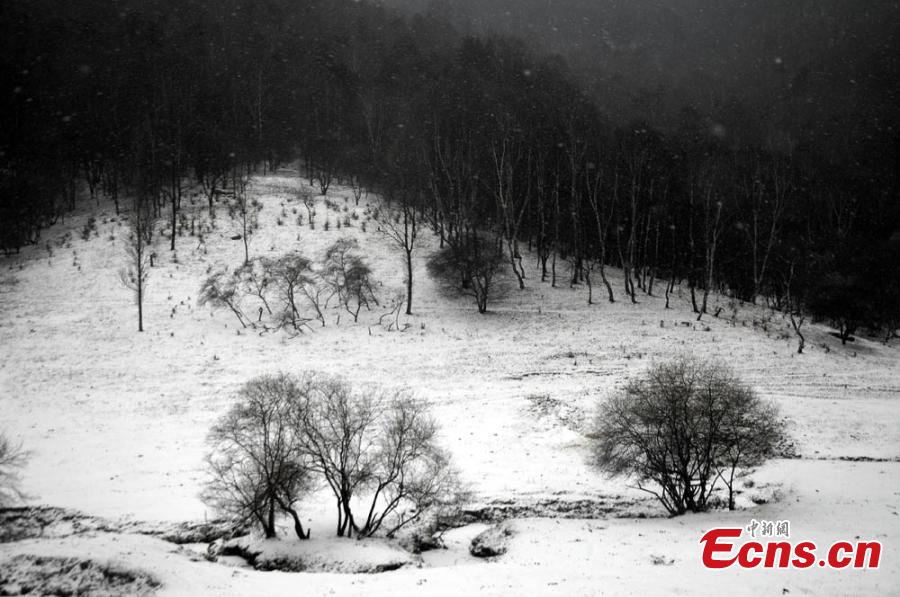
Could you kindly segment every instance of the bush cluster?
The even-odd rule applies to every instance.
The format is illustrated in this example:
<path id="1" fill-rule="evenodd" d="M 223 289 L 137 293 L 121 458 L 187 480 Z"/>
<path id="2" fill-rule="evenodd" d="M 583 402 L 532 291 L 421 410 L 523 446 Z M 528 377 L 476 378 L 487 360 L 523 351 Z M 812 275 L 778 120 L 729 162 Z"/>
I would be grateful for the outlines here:
<path id="1" fill-rule="evenodd" d="M 375 284 L 370 267 L 359 253 L 357 240 L 344 236 L 326 249 L 321 261 L 315 262 L 296 250 L 274 259 L 259 257 L 250 260 L 231 274 L 226 270 L 218 270 L 209 275 L 201 286 L 199 304 L 230 310 L 243 327 L 254 327 L 258 324 L 299 333 L 316 320 L 325 327 L 327 311 L 333 300 L 357 322 L 360 310 L 379 304 L 374 289 Z M 246 314 L 247 307 L 257 309 L 256 320 Z"/>
<path id="2" fill-rule="evenodd" d="M 369 537 L 380 531 L 388 536 L 428 515 L 442 515 L 459 504 L 464 495 L 447 453 L 437 445 L 438 428 L 425 403 L 404 391 L 388 391 L 376 388 L 355 389 L 343 378 L 314 373 L 295 376 L 284 374 L 259 376 L 241 387 L 238 401 L 214 426 L 208 439 L 212 449 L 207 461 L 211 478 L 202 497 L 216 510 L 247 523 L 257 524 L 269 538 L 275 536 L 277 515 L 290 515 L 298 538 L 309 538 L 298 517 L 297 505 L 312 488 L 325 485 L 334 495 L 337 506 L 337 536 Z"/>

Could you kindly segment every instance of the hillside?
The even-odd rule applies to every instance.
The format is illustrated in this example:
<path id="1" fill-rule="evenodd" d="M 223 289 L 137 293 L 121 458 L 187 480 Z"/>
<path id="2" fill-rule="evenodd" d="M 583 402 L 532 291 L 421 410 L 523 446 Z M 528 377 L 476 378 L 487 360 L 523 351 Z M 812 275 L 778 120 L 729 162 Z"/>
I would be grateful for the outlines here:
<path id="1" fill-rule="evenodd" d="M 509 553 L 488 565 L 467 555 L 467 542 L 484 524 L 449 532 L 447 552 L 424 556 L 417 566 L 377 575 L 264 573 L 193 561 L 161 540 L 136 535 L 97 533 L 0 545 L 0 560 L 24 553 L 91 557 L 145 570 L 162 582 L 161 594 L 285 594 L 298 592 L 378 595 L 413 591 L 425 584 L 431 593 L 526 594 L 643 594 L 660 592 L 760 594 L 779 591 L 884 594 L 900 581 L 900 567 L 892 543 L 899 537 L 900 355 L 898 348 L 860 338 L 844 347 L 823 324 L 810 326 L 806 353 L 798 355 L 789 322 L 764 308 L 718 300 L 723 312 L 696 323 L 686 298 L 679 295 L 667 311 L 662 298 L 639 295 L 639 303 L 587 304 L 586 289 L 540 283 L 534 259 L 525 259 L 531 276 L 524 291 L 511 289 L 481 317 L 470 300 L 446 297 L 428 277 L 424 263 L 438 241 L 428 232 L 416 253 L 414 315 L 400 317 L 402 331 L 377 324 L 393 294 L 403 289 L 403 263 L 368 216 L 380 205 L 376 196 L 364 197 L 357 208 L 350 190 L 337 187 L 317 200 L 316 230 L 307 225 L 296 172 L 284 170 L 273 176 L 255 178 L 251 190 L 262 206 L 250 245 L 251 256 L 275 256 L 294 249 L 314 257 L 340 236 L 355 236 L 375 273 L 381 305 L 354 324 L 334 309 L 326 324 L 298 336 L 242 328 L 231 314 L 196 305 L 200 283 L 211 270 L 240 265 L 244 250 L 224 206 L 212 222 L 201 199 L 183 207 L 185 227 L 172 254 L 163 233 L 155 238 L 156 263 L 150 274 L 143 333 L 136 332 L 136 309 L 116 273 L 124 264 L 124 219 L 109 204 L 89 214 L 76 214 L 46 231 L 40 243 L 0 262 L 0 425 L 32 451 L 23 484 L 33 503 L 72 508 L 92 515 L 146 521 L 199 521 L 215 517 L 197 497 L 202 484 L 206 431 L 233 401 L 236 389 L 249 378 L 264 372 L 318 370 L 344 375 L 354 382 L 408 386 L 433 406 L 446 445 L 474 495 L 473 508 L 508 507 L 514 533 Z M 586 433 L 596 404 L 654 361 L 681 353 L 722 359 L 763 396 L 776 401 L 787 419 L 797 458 L 776 461 L 759 471 L 740 499 L 744 510 L 666 519 L 657 504 L 619 479 L 607 479 L 586 465 Z M 699 566 L 698 539 L 710 525 L 745 525 L 751 518 L 790 519 L 796 534 L 824 542 L 856 536 L 881 538 L 887 553 L 878 572 L 820 570 L 711 575 Z M 322 492 L 303 509 L 313 529 L 312 546 L 332 533 L 331 500 Z M 558 518 L 579 503 L 590 518 Z M 620 295 L 620 272 L 610 272 Z"/>

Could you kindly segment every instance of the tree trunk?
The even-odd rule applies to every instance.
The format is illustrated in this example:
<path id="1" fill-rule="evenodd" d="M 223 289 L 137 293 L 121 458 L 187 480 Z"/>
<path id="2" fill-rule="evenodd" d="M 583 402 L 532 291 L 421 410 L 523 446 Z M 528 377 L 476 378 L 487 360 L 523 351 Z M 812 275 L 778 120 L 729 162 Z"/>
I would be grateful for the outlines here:
<path id="1" fill-rule="evenodd" d="M 249 262 L 249 251 L 247 235 L 247 229 L 246 212 L 243 217 L 243 232 L 242 236 L 245 253 L 244 265 L 247 265 Z"/>
<path id="2" fill-rule="evenodd" d="M 592 295 L 592 284 L 590 274 L 590 270 L 586 268 L 584 276 L 588 289 L 588 304 L 591 305 L 593 304 Z"/>
<path id="3" fill-rule="evenodd" d="M 170 250 L 175 251 L 175 241 L 177 221 L 177 210 L 176 201 L 173 193 L 171 200 L 171 233 Z"/>
<path id="4" fill-rule="evenodd" d="M 601 279 L 607 290 L 609 302 L 614 303 L 615 301 L 612 287 L 605 274 L 605 265 L 603 261 L 603 257 L 601 252 L 601 259 L 599 267 L 599 271 Z"/>
<path id="5" fill-rule="evenodd" d="M 275 501 L 270 499 L 269 502 L 269 507 L 264 528 L 265 535 L 267 539 L 274 538 L 276 537 L 275 524 Z"/>
<path id="6" fill-rule="evenodd" d="M 413 280 L 413 273 L 412 252 L 408 249 L 406 252 L 407 278 L 407 302 L 406 315 L 412 315 Z"/>
<path id="7" fill-rule="evenodd" d="M 295 532 L 298 538 L 302 540 L 308 540 L 310 536 L 310 530 L 304 531 L 303 527 L 297 512 L 295 509 L 288 506 L 282 505 L 282 509 L 289 513 L 293 519 Z"/>
<path id="8" fill-rule="evenodd" d="M 801 332 L 801 328 L 804 322 L 805 318 L 801 315 L 799 319 L 795 317 L 794 313 L 790 313 L 790 320 L 793 328 L 799 340 L 797 353 L 802 355 L 805 344 L 805 338 Z"/>
<path id="9" fill-rule="evenodd" d="M 551 286 L 555 288 L 557 279 L 556 270 L 556 262 L 557 258 L 555 250 L 552 254 L 551 269 Z"/>
<path id="10" fill-rule="evenodd" d="M 137 296 L 138 308 L 139 328 L 138 332 L 143 332 L 142 301 L 143 303 L 143 284 L 140 280 L 140 276 L 144 273 L 139 271 L 138 273 L 139 279 L 138 278 Z"/>

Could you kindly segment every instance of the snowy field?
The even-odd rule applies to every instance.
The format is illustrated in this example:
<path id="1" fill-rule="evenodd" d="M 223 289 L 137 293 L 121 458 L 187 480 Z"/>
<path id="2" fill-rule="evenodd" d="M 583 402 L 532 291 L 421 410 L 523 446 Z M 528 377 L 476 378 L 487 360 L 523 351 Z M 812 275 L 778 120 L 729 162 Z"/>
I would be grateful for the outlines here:
<path id="1" fill-rule="evenodd" d="M 126 226 L 109 204 L 96 215 L 96 231 L 82 239 L 88 215 L 72 216 L 45 232 L 40 244 L 0 261 L 0 426 L 32 452 L 22 484 L 32 503 L 76 509 L 94 516 L 141 521 L 202 521 L 216 516 L 200 501 L 207 429 L 232 403 L 239 385 L 262 372 L 316 370 L 344 375 L 353 382 L 407 386 L 430 403 L 442 429 L 442 440 L 473 493 L 474 507 L 509 507 L 509 550 L 489 562 L 468 555 L 468 542 L 487 525 L 475 524 L 448 532 L 445 549 L 412 557 L 398 570 L 376 574 L 263 572 L 202 561 L 189 549 L 151 537 L 102 531 L 0 544 L 0 563 L 23 554 L 88 558 L 147 573 L 159 582 L 159 595 L 364 594 L 616 595 L 695 594 L 900 594 L 900 348 L 859 338 L 843 347 L 826 326 L 809 326 L 805 354 L 798 355 L 789 322 L 767 309 L 716 299 L 723 312 L 696 322 L 686 296 L 678 295 L 666 311 L 663 298 L 639 294 L 639 303 L 587 304 L 585 287 L 569 288 L 563 263 L 558 289 L 541 282 L 533 259 L 526 260 L 530 275 L 524 292 L 513 288 L 482 317 L 469 299 L 445 297 L 428 277 L 424 261 L 438 244 L 427 230 L 415 257 L 413 316 L 400 316 L 403 332 L 377 325 L 384 308 L 362 314 L 357 324 L 333 310 L 326 326 L 296 337 L 242 329 L 231 314 L 196 306 L 200 283 L 214 269 L 241 265 L 243 242 L 230 239 L 239 229 L 220 206 L 213 230 L 200 198 L 183 212 L 204 237 L 183 233 L 170 253 L 167 236 L 155 238 L 157 261 L 148 281 L 143 334 L 137 333 L 136 309 L 119 280 Z M 654 361 L 682 353 L 722 359 L 763 397 L 774 399 L 788 420 L 797 458 L 774 461 L 759 471 L 740 497 L 741 510 L 668 519 L 656 502 L 617 479 L 607 479 L 586 464 L 588 430 L 596 404 Z M 340 236 L 356 236 L 381 285 L 376 289 L 383 302 L 403 288 L 403 261 L 367 217 L 378 201 L 365 196 L 356 207 L 350 190 L 339 187 L 318 199 L 315 231 L 308 227 L 295 173 L 257 178 L 250 189 L 260 202 L 259 228 L 250 239 L 250 256 L 276 256 L 293 249 L 315 257 Z M 885 546 L 880 570 L 706 571 L 700 565 L 699 538 L 711 526 L 745 526 L 751 519 L 790 520 L 792 536 L 828 544 L 839 539 L 879 539 Z M 314 539 L 302 548 L 353 560 L 365 549 L 397 552 L 397 546 L 377 542 L 365 547 L 333 538 L 333 504 L 324 492 L 303 505 Z M 563 516 L 579 504 L 590 518 Z M 611 278 L 621 298 L 621 273 L 613 269 Z M 349 228 L 335 224 L 356 211 Z"/>

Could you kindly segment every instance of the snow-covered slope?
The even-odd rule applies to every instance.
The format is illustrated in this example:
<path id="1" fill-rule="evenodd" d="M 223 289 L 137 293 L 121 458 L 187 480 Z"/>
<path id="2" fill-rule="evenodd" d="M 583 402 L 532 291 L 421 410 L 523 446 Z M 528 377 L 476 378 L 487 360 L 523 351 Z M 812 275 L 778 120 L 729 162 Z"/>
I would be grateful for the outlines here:
<path id="1" fill-rule="evenodd" d="M 82 238 L 89 216 L 77 214 L 47 231 L 42 243 L 0 263 L 0 426 L 32 452 L 23 483 L 34 502 L 76 508 L 93 514 L 151 520 L 200 520 L 213 515 L 199 500 L 207 428 L 230 404 L 239 385 L 259 373 L 313 369 L 343 374 L 353 381 L 405 385 L 430 402 L 442 427 L 442 438 L 479 503 L 512 502 L 530 516 L 552 515 L 573 501 L 588 500 L 613 518 L 596 520 L 520 519 L 509 554 L 486 566 L 460 555 L 414 570 L 400 570 L 375 577 L 263 573 L 192 562 L 155 539 L 101 535 L 68 539 L 49 547 L 42 542 L 3 545 L 0 556 L 23 551 L 76 551 L 161 568 L 162 590 L 185 594 L 324 592 L 382 594 L 421 590 L 505 594 L 624 594 L 717 592 L 774 593 L 784 588 L 841 593 L 886 593 L 900 581 L 895 542 L 900 538 L 900 432 L 900 351 L 862 338 L 844 348 L 823 326 L 810 326 L 806 353 L 798 356 L 788 322 L 764 308 L 721 301 L 721 317 L 695 321 L 685 297 L 676 297 L 667 311 L 662 298 L 639 295 L 639 303 L 586 303 L 586 288 L 542 283 L 531 259 L 526 290 L 512 290 L 482 317 L 466 299 L 445 297 L 428 278 L 424 263 L 438 241 L 427 232 L 416 254 L 414 316 L 401 316 L 402 332 L 376 324 L 386 306 L 362 315 L 356 324 L 332 311 L 327 325 L 296 337 L 242 328 L 230 313 L 197 307 L 198 286 L 211 269 L 240 265 L 244 245 L 230 238 L 239 231 L 221 206 L 212 227 L 202 200 L 184 206 L 186 228 L 170 253 L 167 238 L 157 237 L 145 308 L 145 333 L 138 333 L 132 296 L 118 281 L 126 226 L 108 205 L 96 217 L 96 232 Z M 788 418 L 799 459 L 769 464 L 757 476 L 782 497 L 759 509 L 672 519 L 617 519 L 620 514 L 662 514 L 648 496 L 598 474 L 585 464 L 587 430 L 595 403 L 654 361 L 681 352 L 722 359 L 761 394 L 777 401 Z M 256 178 L 251 190 L 263 205 L 250 244 L 250 256 L 276 256 L 295 249 L 314 257 L 340 236 L 356 236 L 381 285 L 376 289 L 384 302 L 403 288 L 403 262 L 368 217 L 379 204 L 371 195 L 356 206 L 349 189 L 337 188 L 318 200 L 315 231 L 309 228 L 296 174 Z M 797 532 L 824 538 L 880 537 L 887 546 L 881 571 L 710 573 L 700 570 L 698 541 L 703 528 L 765 517 L 791 518 Z M 306 507 L 315 538 L 331 532 L 331 503 L 323 494 Z M 885 462 L 840 462 L 845 458 L 889 460 Z M 611 272 L 621 296 L 620 273 Z"/>

